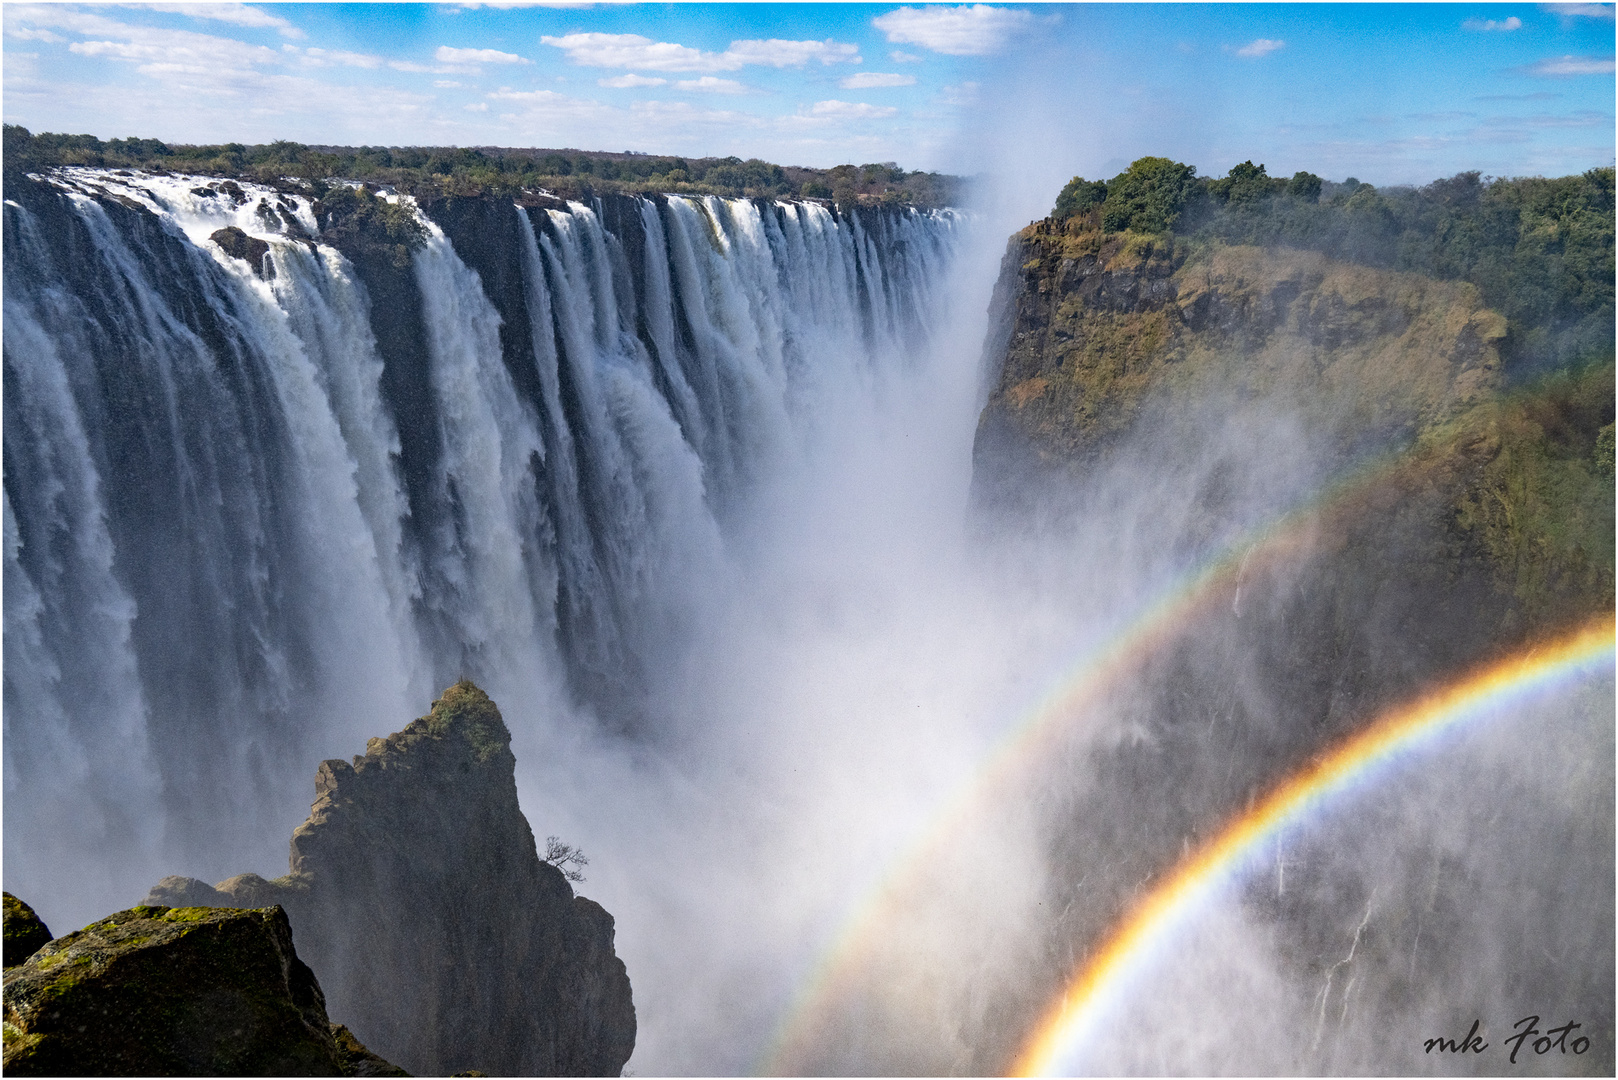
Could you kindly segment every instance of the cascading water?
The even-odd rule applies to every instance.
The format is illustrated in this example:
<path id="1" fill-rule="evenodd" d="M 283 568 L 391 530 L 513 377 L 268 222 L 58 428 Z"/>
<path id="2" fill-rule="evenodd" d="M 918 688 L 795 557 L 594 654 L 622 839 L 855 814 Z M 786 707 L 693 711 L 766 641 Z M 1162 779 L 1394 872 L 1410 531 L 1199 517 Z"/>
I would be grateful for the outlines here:
<path id="1" fill-rule="evenodd" d="M 583 700 L 608 728 L 657 737 L 656 691 L 723 580 L 719 568 L 765 478 L 789 465 L 828 417 L 816 409 L 852 384 L 880 390 L 884 370 L 921 362 L 942 301 L 939 281 L 957 244 L 961 219 L 949 211 L 836 214 L 819 205 L 673 197 L 540 206 L 476 199 L 416 219 L 427 235 L 408 262 L 413 305 L 399 305 L 326 242 L 307 196 L 188 178 L 67 170 L 33 182 L 5 207 L 5 836 L 8 889 L 43 899 L 72 925 L 136 900 L 161 871 L 217 877 L 255 863 L 273 871 L 315 763 L 401 725 L 440 687 L 465 674 L 503 701 Z M 256 266 L 208 239 L 228 227 L 268 245 Z"/>

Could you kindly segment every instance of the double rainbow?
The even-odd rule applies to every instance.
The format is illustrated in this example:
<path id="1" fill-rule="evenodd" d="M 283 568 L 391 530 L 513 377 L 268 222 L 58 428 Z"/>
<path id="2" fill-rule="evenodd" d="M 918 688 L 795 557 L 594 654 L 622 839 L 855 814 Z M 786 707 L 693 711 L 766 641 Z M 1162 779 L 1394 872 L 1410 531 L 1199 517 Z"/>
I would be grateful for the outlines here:
<path id="1" fill-rule="evenodd" d="M 1001 741 L 974 776 L 930 818 L 929 825 L 845 919 L 841 930 L 808 977 L 756 1068 L 762 1075 L 798 1074 L 817 1049 L 817 1021 L 842 987 L 856 980 L 871 942 L 879 941 L 893 920 L 905 921 L 918 882 L 926 881 L 926 869 L 983 806 L 1002 797 L 1033 762 L 1140 666 L 1200 616 L 1225 605 L 1239 614 L 1242 583 L 1261 569 L 1307 553 L 1324 537 L 1341 536 L 1367 506 L 1394 486 L 1411 463 L 1406 457 L 1376 460 L 1237 543 L 1170 586 L 1103 647 L 1080 656 Z"/>
<path id="2" fill-rule="evenodd" d="M 865 955 L 892 920 L 903 920 L 927 867 L 985 803 L 997 798 L 1075 722 L 1107 698 L 1109 693 L 1201 615 L 1227 605 L 1239 615 L 1242 581 L 1268 567 L 1299 557 L 1347 532 L 1347 524 L 1399 487 L 1406 470 L 1417 464 L 1409 458 L 1391 458 L 1373 462 L 1224 552 L 1174 584 L 1103 647 L 1080 657 L 999 744 L 980 770 L 931 819 L 929 826 L 845 918 L 842 928 L 806 980 L 758 1064 L 760 1074 L 793 1074 L 815 1055 L 818 1022 L 841 988 L 856 981 Z M 1061 1006 L 1037 1028 L 1039 1034 L 1017 1058 L 1018 1069 L 1048 1069 L 1078 1038 L 1065 1035 L 1086 1015 L 1079 1010 L 1083 988 L 1103 985 L 1098 964 L 1108 955 L 1120 964 L 1135 957 L 1127 948 L 1142 941 L 1127 928 L 1144 926 L 1144 907 L 1113 938 L 1102 954 L 1070 986 Z M 1506 661 L 1444 692 L 1453 694 L 1487 685 L 1505 693 L 1509 670 L 1537 685 L 1514 661 Z M 1595 655 L 1612 652 L 1612 617 L 1570 638 L 1588 645 L 1592 633 L 1605 636 Z M 1369 729 L 1394 740 L 1381 748 L 1388 755 L 1420 738 L 1415 727 L 1405 733 L 1406 742 L 1390 734 L 1385 721 Z M 1216 864 L 1198 857 L 1172 878 L 1191 887 L 1190 869 L 1211 870 Z M 1291 781 L 1260 805 L 1280 811 L 1276 799 L 1301 795 Z M 1521 662 L 1563 670 L 1540 649 Z M 1152 909 L 1161 915 L 1182 910 L 1165 897 Z M 1345 764 L 1350 742 L 1324 760 Z M 1249 846 L 1263 840 L 1252 832 L 1243 832 Z M 1375 749 L 1354 739 L 1352 746 L 1364 751 Z M 1234 855 L 1237 846 L 1220 846 L 1219 850 Z M 1490 671 L 1502 678 L 1488 682 Z"/>
<path id="3" fill-rule="evenodd" d="M 1598 668 L 1613 669 L 1614 619 L 1609 612 L 1574 632 L 1487 666 L 1387 714 L 1276 787 L 1198 851 L 1193 853 L 1137 904 L 1071 981 L 1059 1004 L 1042 1021 L 1012 1066 L 1012 1075 L 1064 1075 L 1101 1020 L 1159 948 L 1268 842 L 1396 757 L 1428 744 L 1463 724 Z"/>

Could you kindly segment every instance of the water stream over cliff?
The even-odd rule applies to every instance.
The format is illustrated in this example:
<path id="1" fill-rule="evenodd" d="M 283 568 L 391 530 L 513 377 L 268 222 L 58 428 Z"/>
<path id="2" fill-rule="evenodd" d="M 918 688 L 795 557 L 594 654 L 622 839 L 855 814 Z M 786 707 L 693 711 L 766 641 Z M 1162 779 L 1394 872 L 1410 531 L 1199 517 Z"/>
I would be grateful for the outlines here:
<path id="1" fill-rule="evenodd" d="M 837 421 L 824 412 L 926 368 L 963 219 L 951 211 L 834 212 L 817 204 L 669 197 L 523 206 L 480 198 L 416 215 L 426 242 L 366 280 L 320 233 L 309 196 L 188 179 L 69 170 L 5 205 L 5 766 L 7 887 L 57 904 L 74 925 L 140 895 L 159 863 L 201 875 L 259 856 L 271 872 L 316 760 L 353 751 L 422 711 L 436 689 L 467 675 L 515 712 L 583 710 L 604 729 L 652 741 L 667 735 L 657 700 L 726 578 L 723 565 L 771 489 Z M 233 258 L 208 237 L 230 226 L 267 245 L 264 254 Z"/>
<path id="2" fill-rule="evenodd" d="M 1437 497 L 1402 490 L 1398 439 L 1334 452 L 1328 425 L 1364 428 L 1329 399 L 1208 387 L 1150 411 L 1109 450 L 1013 513 L 969 486 L 995 484 L 983 344 L 996 264 L 1019 217 L 669 196 L 393 201 L 414 239 L 347 232 L 306 191 L 70 168 L 14 187 L 4 209 L 5 881 L 59 931 L 137 901 L 161 875 L 280 874 L 286 837 L 307 812 L 315 766 L 399 728 L 462 675 L 489 691 L 510 724 L 523 814 L 591 855 L 583 893 L 612 911 L 638 1006 L 637 1073 L 986 1073 L 1000 1068 L 1122 905 L 1295 765 L 1473 657 L 1466 630 L 1492 611 L 1486 581 L 1456 584 Z M 1174 1039 L 1103 1046 L 1116 1070 L 1407 1071 L 1417 1033 L 1448 1029 L 1452 985 L 1518 980 L 1490 1013 L 1569 1006 L 1610 1029 L 1610 982 L 1593 998 L 1540 943 L 1585 940 L 1584 913 L 1611 910 L 1611 769 L 1609 693 L 1603 681 L 1569 707 L 1568 739 L 1502 804 L 1532 721 L 1443 764 L 1444 783 L 1366 790 L 1400 809 L 1297 838 L 1213 921 L 1207 963 L 1167 971 L 1196 994 L 1140 995 Z M 989 337 L 990 365 L 1030 350 L 1053 362 L 1074 339 L 1066 248 L 1043 263 L 1014 248 L 998 299 L 1017 300 Z M 1605 861 L 1569 882 L 1561 908 L 1516 904 L 1515 882 L 1557 878 L 1553 856 L 1488 861 L 1503 804 L 1526 810 L 1499 835 L 1557 842 Z M 1248 1006 L 1310 1028 L 1304 1041 L 1250 1035 Z M 1049 388 L 1023 372 L 998 393 L 1021 408 Z M 1611 967 L 1608 935 L 1575 974 L 1594 987 Z M 1074 464 L 1053 452 L 998 463 L 1021 474 Z M 1451 973 L 1446 960 L 1494 939 L 1519 941 Z M 1264 302 L 1230 326 L 1268 334 Z M 1140 315 L 1124 289 L 1098 320 Z M 1302 346 L 1265 354 L 1289 371 Z"/>

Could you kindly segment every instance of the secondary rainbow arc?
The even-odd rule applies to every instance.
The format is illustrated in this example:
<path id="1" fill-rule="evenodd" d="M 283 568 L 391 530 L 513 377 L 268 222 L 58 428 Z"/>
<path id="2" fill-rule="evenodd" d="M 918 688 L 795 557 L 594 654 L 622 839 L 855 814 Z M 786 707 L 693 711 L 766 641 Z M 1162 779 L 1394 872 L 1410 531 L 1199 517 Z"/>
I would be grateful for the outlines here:
<path id="1" fill-rule="evenodd" d="M 1238 816 L 1203 847 L 1190 855 L 1134 907 L 1067 985 L 1059 1001 L 1036 1028 L 1009 1070 L 1012 1075 L 1058 1075 L 1091 1033 L 1120 987 L 1158 944 L 1215 893 L 1224 879 L 1283 829 L 1344 790 L 1376 766 L 1500 705 L 1604 664 L 1611 671 L 1615 637 L 1613 613 L 1603 614 L 1564 636 L 1494 662 L 1390 712 L 1344 741 L 1286 780 Z"/>
<path id="2" fill-rule="evenodd" d="M 989 754 L 982 768 L 933 815 L 930 826 L 904 852 L 843 921 L 843 927 L 807 979 L 759 1061 L 758 1074 L 798 1073 L 791 1063 L 811 1041 L 809 1017 L 840 979 L 857 967 L 860 943 L 874 931 L 884 913 L 904 910 L 905 884 L 935 849 L 947 843 L 967 814 L 1013 778 L 1047 743 L 1193 619 L 1221 603 L 1234 603 L 1243 581 L 1267 565 L 1308 548 L 1340 516 L 1351 517 L 1361 512 L 1362 504 L 1413 464 L 1409 457 L 1377 458 L 1225 549 L 1163 591 L 1110 640 L 1078 657 Z"/>

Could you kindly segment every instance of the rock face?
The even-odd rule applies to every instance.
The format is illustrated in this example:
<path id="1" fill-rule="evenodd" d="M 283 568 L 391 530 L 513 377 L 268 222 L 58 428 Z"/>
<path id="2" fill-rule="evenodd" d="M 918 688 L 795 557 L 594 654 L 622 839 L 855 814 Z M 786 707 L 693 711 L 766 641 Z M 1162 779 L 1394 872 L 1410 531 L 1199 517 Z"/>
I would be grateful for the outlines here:
<path id="1" fill-rule="evenodd" d="M 248 873 L 210 887 L 196 879 L 166 878 L 151 892 L 151 902 L 247 906 L 279 903 L 286 908 L 304 953 L 326 989 L 332 1012 L 379 1054 L 416 1074 L 449 1074 L 474 1068 L 490 1075 L 618 1075 L 634 1048 L 635 1018 L 627 972 L 613 952 L 613 920 L 598 904 L 574 895 L 562 872 L 540 859 L 531 830 L 518 805 L 509 734 L 494 703 L 468 681 L 449 688 L 428 714 L 386 739 L 371 739 L 365 755 L 320 765 L 312 814 L 292 837 L 291 873 L 272 882 Z"/>
<path id="2" fill-rule="evenodd" d="M 1011 238 L 997 297 L 1002 323 L 993 361 L 1001 362 L 999 379 L 981 419 L 975 456 L 978 473 L 992 484 L 1034 465 L 1080 467 L 1141 419 L 1148 405 L 1198 400 L 1212 392 L 1286 399 L 1325 434 L 1399 439 L 1484 399 L 1500 386 L 1499 344 L 1506 332 L 1505 318 L 1485 307 L 1475 286 L 1345 263 L 1315 252 L 1235 246 L 1191 253 L 1160 238 L 1102 232 L 1075 218 L 1064 226 L 1047 218 Z"/>
<path id="3" fill-rule="evenodd" d="M 1613 608 L 1613 367 L 1610 357 L 1505 395 L 1497 356 L 1505 324 L 1469 284 L 1352 265 L 1311 252 L 1232 246 L 1190 250 L 1164 238 L 1101 232 L 1079 220 L 1037 223 L 1012 238 L 995 299 L 998 321 L 987 360 L 999 370 L 974 445 L 974 498 L 980 507 L 1060 521 L 1071 492 L 1076 516 L 1133 480 L 1126 498 L 1163 518 L 1141 527 L 1133 543 L 1187 551 L 1186 560 L 1246 549 L 1237 581 L 1165 630 L 1106 707 L 1128 738 L 1079 744 L 1050 765 L 1048 911 L 1065 913 L 1043 930 L 1046 961 L 1022 968 L 998 1015 L 1037 1013 L 1071 978 L 1071 957 L 1091 950 L 1152 879 L 1279 779 L 1392 705 L 1482 660 Z M 1321 479 L 1345 481 L 1298 511 L 1289 542 L 1268 547 L 1230 526 L 1242 508 L 1218 468 L 1218 443 L 1192 422 L 1209 401 L 1245 419 L 1267 408 L 1311 437 L 1288 444 L 1318 458 Z M 1274 939 L 1317 986 L 1344 952 L 1320 947 L 1300 896 L 1341 920 L 1331 930 L 1359 942 L 1358 963 L 1406 972 L 1417 946 L 1443 954 L 1428 914 L 1425 934 L 1379 913 L 1381 939 L 1354 931 L 1375 892 L 1364 880 L 1347 887 L 1316 865 L 1286 871 L 1286 915 Z M 994 1024 L 964 1071 L 993 1072 L 1016 1050 Z M 1592 939 L 1589 970 L 1610 981 L 1611 932 Z M 1426 893 L 1427 912 L 1469 902 L 1462 885 L 1452 894 Z M 1363 991 L 1392 1031 L 1398 997 Z M 1186 501 L 1163 511 L 1165 489 Z M 1228 458 L 1259 473 L 1251 456 Z"/>
<path id="4" fill-rule="evenodd" d="M 270 247 L 266 241 L 250 236 L 238 227 L 230 226 L 213 232 L 210 237 L 226 254 L 247 262 L 260 277 L 265 277 L 267 273 L 265 259 Z"/>
<path id="5" fill-rule="evenodd" d="M 52 939 L 52 934 L 30 906 L 9 893 L 4 893 L 4 928 L 3 965 L 8 969 L 24 962 L 35 952 Z"/>
<path id="6" fill-rule="evenodd" d="M 22 964 L 6 971 L 4 995 L 5 1038 L 4 1067 L 7 1075 L 253 1075 L 344 1076 L 344 1061 L 326 1017 L 323 994 L 311 970 L 295 956 L 288 919 L 280 909 L 234 910 L 142 906 L 123 911 L 45 945 Z"/>

